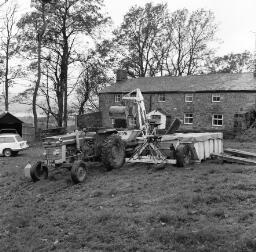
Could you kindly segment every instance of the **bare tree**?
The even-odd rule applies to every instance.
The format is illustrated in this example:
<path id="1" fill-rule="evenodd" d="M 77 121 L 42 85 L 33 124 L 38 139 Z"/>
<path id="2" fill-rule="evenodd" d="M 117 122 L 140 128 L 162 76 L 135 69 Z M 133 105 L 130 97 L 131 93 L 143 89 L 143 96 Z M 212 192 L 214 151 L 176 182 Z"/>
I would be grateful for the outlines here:
<path id="1" fill-rule="evenodd" d="M 4 95 L 5 101 L 5 110 L 8 111 L 9 109 L 9 89 L 11 78 L 9 75 L 10 73 L 10 64 L 9 64 L 11 59 L 17 52 L 18 47 L 17 40 L 18 29 L 17 29 L 16 25 L 17 19 L 16 21 L 17 5 L 12 3 L 5 9 L 2 19 L 1 34 L 1 43 L 0 47 L 3 52 L 4 56 L 4 62 L 5 64 L 3 72 L 4 72 L 4 87 L 5 91 Z M 12 78 L 16 77 L 17 71 L 16 73 L 12 73 L 14 74 Z"/>
<path id="2" fill-rule="evenodd" d="M 55 8 L 47 17 L 47 29 L 45 30 L 44 22 L 42 22 L 42 15 L 40 19 L 36 13 L 27 14 L 22 20 L 20 24 L 27 35 L 22 38 L 33 45 L 33 33 L 31 37 L 31 32 L 29 28 L 37 23 L 40 24 L 40 20 L 43 28 L 39 30 L 42 33 L 38 33 L 38 42 L 43 44 L 45 53 L 51 53 L 51 60 L 49 63 L 49 71 L 48 75 L 51 76 L 51 81 L 57 102 L 57 106 L 54 112 L 57 116 L 57 122 L 59 127 L 67 127 L 68 99 L 69 92 L 68 87 L 68 82 L 70 74 L 68 70 L 75 60 L 76 53 L 74 47 L 77 37 L 82 36 L 91 36 L 95 30 L 101 25 L 106 23 L 109 20 L 103 16 L 101 9 L 103 0 L 62 0 L 58 1 L 55 1 Z M 28 51 L 34 49 L 28 46 L 27 47 Z M 38 91 L 38 87 L 37 84 L 35 90 Z M 42 72 L 41 68 L 37 71 Z M 41 78 L 37 78 L 38 82 Z M 37 96 L 34 93 L 34 98 Z"/>
<path id="3" fill-rule="evenodd" d="M 5 0 L 0 3 L 0 7 L 4 6 L 8 1 L 9 0 Z"/>
<path id="4" fill-rule="evenodd" d="M 154 76 L 156 73 L 158 61 L 156 58 L 156 53 L 158 56 L 157 46 L 163 38 L 163 32 L 165 28 L 167 16 L 167 4 L 161 4 L 153 5 L 152 3 L 148 3 L 143 7 L 133 6 L 124 17 L 124 20 L 119 29 L 115 31 L 115 40 L 120 49 L 120 53 L 122 57 L 121 64 L 122 67 L 128 70 L 128 74 L 132 77 L 137 77 Z"/>
<path id="5" fill-rule="evenodd" d="M 208 57 L 214 51 L 210 49 L 209 43 L 214 40 L 217 27 L 214 21 L 214 16 L 212 12 L 201 9 L 189 13 L 187 9 L 178 10 L 172 13 L 167 13 L 167 4 L 159 4 L 155 5 L 148 3 L 143 7 L 133 6 L 124 17 L 124 20 L 119 29 L 115 31 L 115 41 L 118 46 L 117 49 L 121 57 L 120 64 L 122 68 L 127 69 L 128 73 L 131 77 L 139 77 L 163 75 L 189 75 L 198 72 L 200 68 Z"/>
<path id="6" fill-rule="evenodd" d="M 211 11 L 207 11 L 203 9 L 201 9 L 194 11 L 190 14 L 187 9 L 181 9 L 183 10 L 178 10 L 172 13 L 168 23 L 168 42 L 171 49 L 168 54 L 166 60 L 166 68 L 169 75 L 173 75 L 177 76 L 184 75 L 190 75 L 196 73 L 200 68 L 206 60 L 213 52 L 213 50 L 209 48 L 209 42 L 211 42 L 215 39 L 215 35 L 217 27 L 214 21 L 215 20 L 214 15 Z"/>
<path id="7" fill-rule="evenodd" d="M 108 75 L 109 68 L 111 67 L 111 63 L 105 58 L 102 52 L 102 48 L 100 45 L 97 50 L 92 50 L 85 58 L 81 59 L 82 69 L 81 73 L 77 81 L 76 93 L 77 101 L 73 105 L 78 111 L 79 115 L 83 114 L 88 110 L 96 111 L 98 108 L 95 101 L 98 97 L 99 91 L 103 88 L 114 80 Z"/>

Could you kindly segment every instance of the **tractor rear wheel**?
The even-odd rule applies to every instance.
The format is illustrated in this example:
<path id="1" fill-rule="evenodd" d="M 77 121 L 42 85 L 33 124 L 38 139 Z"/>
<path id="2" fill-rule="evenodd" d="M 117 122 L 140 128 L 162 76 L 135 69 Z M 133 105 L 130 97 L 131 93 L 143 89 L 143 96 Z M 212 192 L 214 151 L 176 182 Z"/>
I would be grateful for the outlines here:
<path id="1" fill-rule="evenodd" d="M 71 171 L 71 178 L 72 180 L 75 184 L 83 182 L 86 178 L 87 177 L 87 173 L 86 164 L 82 161 L 75 161 L 72 166 Z"/>
<path id="2" fill-rule="evenodd" d="M 47 179 L 48 177 L 48 168 L 45 164 L 40 161 L 36 162 L 31 168 L 30 171 L 30 175 L 32 179 L 33 182 L 36 182 L 42 179 Z"/>
<path id="3" fill-rule="evenodd" d="M 104 140 L 101 150 L 101 159 L 107 171 L 109 171 L 113 169 L 114 168 L 118 168 L 122 167 L 125 161 L 125 146 L 123 141 L 120 136 L 116 134 L 112 134 Z"/>
<path id="4" fill-rule="evenodd" d="M 192 158 L 192 154 L 190 149 L 188 145 L 184 144 L 179 144 L 181 145 L 178 145 L 175 152 L 176 158 L 177 163 L 176 163 L 178 167 L 185 167 L 190 164 Z"/>

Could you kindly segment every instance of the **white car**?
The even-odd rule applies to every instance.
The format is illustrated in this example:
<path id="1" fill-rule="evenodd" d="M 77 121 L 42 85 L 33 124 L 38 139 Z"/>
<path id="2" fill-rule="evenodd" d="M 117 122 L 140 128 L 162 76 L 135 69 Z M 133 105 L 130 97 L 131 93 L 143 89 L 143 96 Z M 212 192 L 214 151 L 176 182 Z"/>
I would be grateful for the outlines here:
<path id="1" fill-rule="evenodd" d="M 5 134 L 0 134 L 0 155 L 5 155 L 3 156 L 10 157 L 11 155 L 15 155 L 19 153 L 18 152 L 26 149 L 29 147 L 27 143 L 27 141 L 24 141 L 19 134 L 7 133 L 3 133 Z"/>

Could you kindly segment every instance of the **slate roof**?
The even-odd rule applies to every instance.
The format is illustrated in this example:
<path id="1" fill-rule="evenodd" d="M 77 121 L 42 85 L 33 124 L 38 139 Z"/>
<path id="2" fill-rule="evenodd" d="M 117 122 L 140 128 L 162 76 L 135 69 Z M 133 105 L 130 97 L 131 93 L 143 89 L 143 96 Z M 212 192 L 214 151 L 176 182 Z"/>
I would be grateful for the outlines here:
<path id="1" fill-rule="evenodd" d="M 140 88 L 141 91 L 145 93 L 166 92 L 212 92 L 217 91 L 221 92 L 230 91 L 256 91 L 256 79 L 252 73 L 238 73 L 232 74 L 222 73 L 220 74 L 197 75 L 189 76 L 183 76 L 175 77 L 171 76 L 161 77 L 144 77 L 133 79 L 129 79 L 125 81 L 118 82 L 111 86 L 105 88 L 99 93 L 125 93 L 130 91 L 136 88 Z"/>

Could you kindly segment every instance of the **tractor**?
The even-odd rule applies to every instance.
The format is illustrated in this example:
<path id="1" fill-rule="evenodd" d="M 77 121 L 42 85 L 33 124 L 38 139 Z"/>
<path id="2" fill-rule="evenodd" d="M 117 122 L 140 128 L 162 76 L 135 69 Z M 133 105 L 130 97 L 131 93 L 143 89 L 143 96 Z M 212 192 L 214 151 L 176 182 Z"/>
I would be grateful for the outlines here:
<path id="1" fill-rule="evenodd" d="M 25 168 L 25 176 L 30 177 L 35 182 L 41 179 L 47 179 L 49 169 L 54 169 L 58 167 L 66 168 L 71 171 L 71 178 L 74 183 L 80 183 L 86 178 L 87 172 L 86 161 L 101 161 L 107 171 L 121 167 L 125 161 L 125 146 L 124 142 L 118 134 L 117 129 L 100 129 L 96 132 L 92 132 L 78 131 L 63 135 L 48 137 L 46 137 L 43 143 L 44 150 L 43 154 L 44 160 L 36 162 L 32 166 L 29 162 Z"/>

